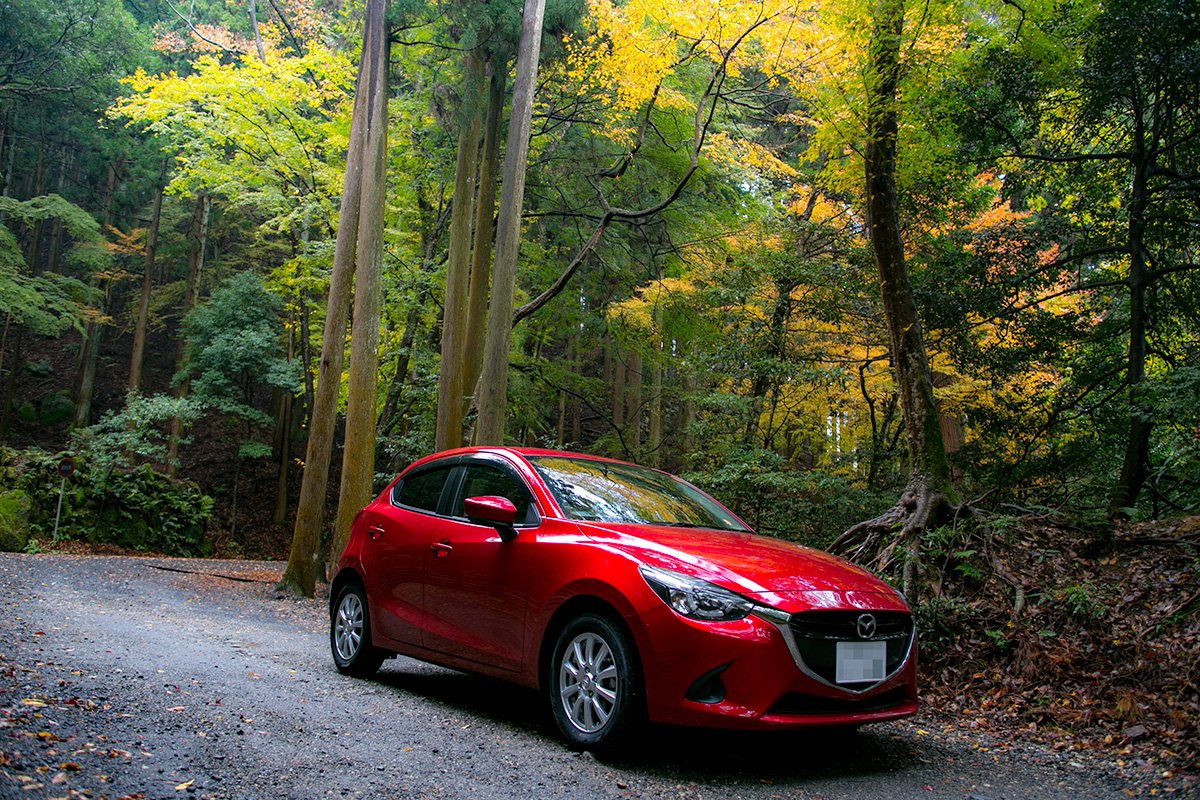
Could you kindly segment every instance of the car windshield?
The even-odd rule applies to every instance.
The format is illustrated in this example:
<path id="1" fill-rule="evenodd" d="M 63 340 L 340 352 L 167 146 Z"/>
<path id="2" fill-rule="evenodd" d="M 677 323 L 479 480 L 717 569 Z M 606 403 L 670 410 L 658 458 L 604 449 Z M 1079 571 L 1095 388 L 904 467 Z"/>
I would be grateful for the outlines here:
<path id="1" fill-rule="evenodd" d="M 536 456 L 529 459 L 567 518 L 576 520 L 705 528 L 740 531 L 748 530 L 730 512 L 692 486 L 665 473 L 637 466 L 589 459 L 552 456 Z"/>

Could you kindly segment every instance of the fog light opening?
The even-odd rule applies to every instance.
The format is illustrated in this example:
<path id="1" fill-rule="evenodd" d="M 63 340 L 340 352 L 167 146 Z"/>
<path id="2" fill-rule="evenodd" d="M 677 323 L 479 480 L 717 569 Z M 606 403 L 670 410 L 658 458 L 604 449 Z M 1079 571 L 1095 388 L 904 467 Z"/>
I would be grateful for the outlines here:
<path id="1" fill-rule="evenodd" d="M 690 701 L 706 704 L 715 704 L 724 700 L 726 696 L 726 689 L 720 675 L 730 666 L 732 662 L 727 662 L 705 673 L 695 680 L 685 693 L 685 698 Z"/>

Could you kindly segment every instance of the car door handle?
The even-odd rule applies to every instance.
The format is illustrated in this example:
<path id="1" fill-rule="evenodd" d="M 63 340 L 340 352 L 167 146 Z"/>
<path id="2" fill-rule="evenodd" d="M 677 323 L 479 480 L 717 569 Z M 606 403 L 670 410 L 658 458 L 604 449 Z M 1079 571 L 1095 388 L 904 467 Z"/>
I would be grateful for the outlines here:
<path id="1" fill-rule="evenodd" d="M 449 540 L 444 539 L 431 544 L 431 550 L 436 556 L 440 558 L 448 556 L 453 551 L 453 546 Z"/>
<path id="2" fill-rule="evenodd" d="M 384 534 L 384 530 L 380 527 L 374 526 L 368 526 L 367 530 L 370 539 L 374 541 L 379 539 Z"/>

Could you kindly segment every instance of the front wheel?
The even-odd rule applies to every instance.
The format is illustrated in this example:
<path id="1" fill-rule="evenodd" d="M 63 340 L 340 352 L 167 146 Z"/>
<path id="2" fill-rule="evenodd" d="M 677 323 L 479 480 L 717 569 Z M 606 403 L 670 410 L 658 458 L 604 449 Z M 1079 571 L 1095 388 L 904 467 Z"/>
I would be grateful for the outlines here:
<path id="1" fill-rule="evenodd" d="M 344 586 L 339 593 L 331 615 L 330 644 L 335 665 L 340 672 L 357 677 L 366 677 L 376 673 L 385 658 L 385 653 L 371 645 L 370 621 L 365 593 L 362 587 L 353 582 Z"/>
<path id="2" fill-rule="evenodd" d="M 641 687 L 636 651 L 630 638 L 623 628 L 607 617 L 595 614 L 585 614 L 572 620 L 559 634 L 553 653 L 549 677 L 549 698 L 553 717 L 564 737 L 575 747 L 610 747 L 637 722 Z"/>

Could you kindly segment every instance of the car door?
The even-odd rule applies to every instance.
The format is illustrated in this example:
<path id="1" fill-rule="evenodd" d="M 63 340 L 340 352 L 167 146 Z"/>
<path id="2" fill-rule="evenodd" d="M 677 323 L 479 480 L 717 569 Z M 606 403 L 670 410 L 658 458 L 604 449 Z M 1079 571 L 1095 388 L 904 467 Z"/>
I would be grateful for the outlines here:
<path id="1" fill-rule="evenodd" d="M 532 493 L 513 469 L 500 459 L 475 458 L 462 464 L 453 479 L 452 499 L 440 534 L 431 544 L 433 555 L 426 568 L 424 599 L 425 622 L 424 647 L 508 670 L 520 670 L 522 663 L 528 590 L 536 552 L 536 530 L 540 519 Z M 504 496 L 517 506 L 516 539 L 504 543 L 494 526 L 469 520 L 464 514 L 464 498 L 480 496 Z"/>
<path id="2" fill-rule="evenodd" d="M 431 558 L 430 542 L 437 539 L 443 519 L 438 515 L 450 476 L 454 473 L 455 461 L 445 461 L 422 467 L 405 476 L 393 486 L 388 503 L 376 503 L 366 509 L 367 540 L 364 544 L 362 558 L 375 615 L 377 633 L 391 640 L 421 646 L 422 640 L 424 593 L 423 585 L 425 569 Z"/>

